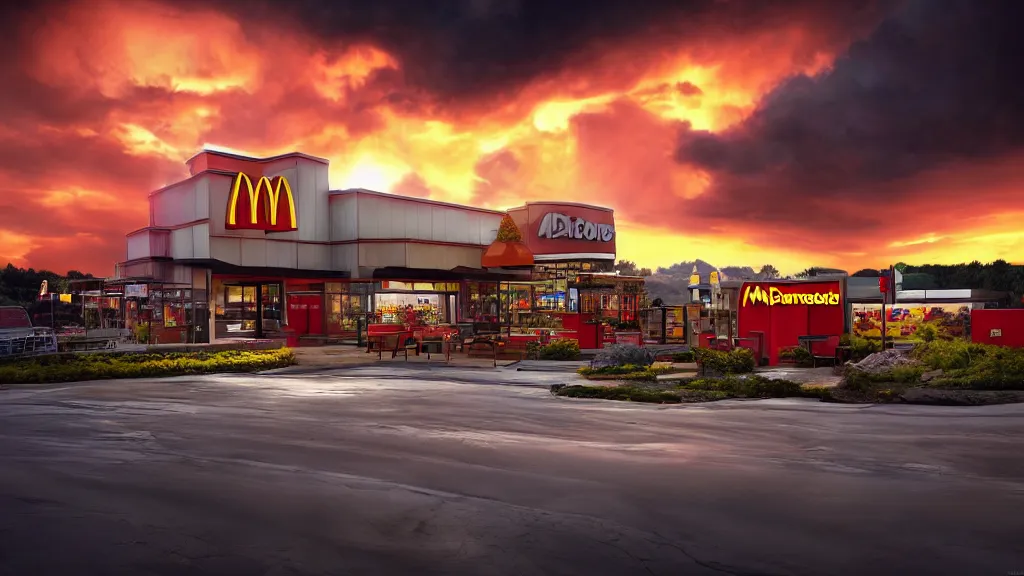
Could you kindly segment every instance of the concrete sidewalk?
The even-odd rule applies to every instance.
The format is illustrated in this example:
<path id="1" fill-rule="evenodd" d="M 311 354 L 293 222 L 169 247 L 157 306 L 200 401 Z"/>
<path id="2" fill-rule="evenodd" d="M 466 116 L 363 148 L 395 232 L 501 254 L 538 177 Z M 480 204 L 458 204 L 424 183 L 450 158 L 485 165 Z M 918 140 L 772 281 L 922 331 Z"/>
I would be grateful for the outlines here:
<path id="1" fill-rule="evenodd" d="M 833 387 L 841 382 L 843 376 L 835 374 L 832 367 L 806 368 L 786 366 L 756 368 L 755 373 L 770 379 L 784 379 L 806 385 Z"/>
<path id="2" fill-rule="evenodd" d="M 423 364 L 458 367 L 495 369 L 494 360 L 486 357 L 470 357 L 462 353 L 453 353 L 447 365 L 443 354 L 431 354 L 429 359 L 425 352 L 418 355 L 410 353 L 407 361 L 403 355 L 391 359 L 391 352 L 385 351 L 379 360 L 376 352 L 367 353 L 365 347 L 338 346 L 302 347 L 293 349 L 299 366 L 306 368 L 337 368 L 357 366 L 397 364 Z M 509 366 L 519 362 L 515 360 L 506 360 L 498 359 L 497 368 Z"/>
<path id="3" fill-rule="evenodd" d="M 570 372 L 575 373 L 578 369 L 588 365 L 588 361 L 564 361 L 542 360 L 522 360 L 508 365 L 507 368 L 525 372 Z"/>

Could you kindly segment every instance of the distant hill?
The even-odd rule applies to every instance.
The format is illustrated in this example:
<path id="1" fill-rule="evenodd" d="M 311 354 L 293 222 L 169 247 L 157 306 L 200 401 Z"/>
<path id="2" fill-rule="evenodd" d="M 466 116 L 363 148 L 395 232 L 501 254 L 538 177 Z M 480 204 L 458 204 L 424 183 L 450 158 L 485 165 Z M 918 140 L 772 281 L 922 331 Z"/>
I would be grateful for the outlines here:
<path id="1" fill-rule="evenodd" d="M 665 304 L 677 305 L 686 303 L 690 301 L 690 293 L 687 287 L 695 265 L 702 282 L 708 282 L 711 272 L 718 271 L 724 275 L 727 280 L 736 280 L 755 279 L 757 272 L 749 266 L 738 267 L 734 266 L 719 267 L 699 259 L 694 261 L 686 261 L 677 263 L 670 266 L 657 268 L 652 275 L 646 277 L 646 285 L 649 296 L 652 300 L 656 298 L 661 298 Z"/>

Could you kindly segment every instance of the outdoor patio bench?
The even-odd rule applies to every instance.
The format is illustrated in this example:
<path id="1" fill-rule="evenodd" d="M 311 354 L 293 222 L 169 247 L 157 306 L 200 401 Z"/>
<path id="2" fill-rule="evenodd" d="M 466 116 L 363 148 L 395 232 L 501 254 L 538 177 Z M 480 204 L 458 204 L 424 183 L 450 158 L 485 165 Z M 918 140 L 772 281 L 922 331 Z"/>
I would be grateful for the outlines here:
<path id="1" fill-rule="evenodd" d="M 450 348 L 451 344 L 449 341 L 442 339 L 433 339 L 429 340 L 425 340 L 420 343 L 420 349 L 422 353 L 426 354 L 428 361 L 431 359 L 431 354 L 444 354 L 446 361 L 450 360 Z"/>
<path id="2" fill-rule="evenodd" d="M 513 354 L 518 355 L 520 360 L 525 359 L 526 353 L 530 340 L 511 339 L 504 341 L 504 346 L 501 347 L 501 352 L 507 354 Z"/>
<path id="3" fill-rule="evenodd" d="M 488 352 L 493 361 L 494 366 L 496 367 L 498 351 L 505 342 L 488 337 L 475 337 L 467 344 L 466 353 L 469 357 L 476 356 L 480 352 L 484 351 Z"/>
<path id="4" fill-rule="evenodd" d="M 392 349 L 392 359 L 396 358 L 399 353 L 403 353 L 405 361 L 407 361 L 409 352 L 412 351 L 418 356 L 420 352 L 420 343 L 414 339 L 411 332 L 404 333 L 399 334 Z"/>

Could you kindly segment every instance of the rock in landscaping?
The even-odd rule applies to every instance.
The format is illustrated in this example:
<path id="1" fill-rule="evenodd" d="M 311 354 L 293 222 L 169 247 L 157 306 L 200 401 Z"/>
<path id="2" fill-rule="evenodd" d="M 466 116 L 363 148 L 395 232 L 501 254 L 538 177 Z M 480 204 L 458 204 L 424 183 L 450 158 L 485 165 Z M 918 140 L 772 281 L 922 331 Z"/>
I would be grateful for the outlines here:
<path id="1" fill-rule="evenodd" d="M 853 367 L 863 372 L 873 374 L 881 374 L 891 371 L 894 367 L 912 365 L 918 363 L 914 359 L 909 357 L 904 351 L 896 350 L 886 350 L 869 355 L 861 361 L 853 365 Z"/>
<path id="2" fill-rule="evenodd" d="M 933 379 L 942 375 L 944 371 L 941 369 L 938 369 L 930 371 L 925 372 L 921 375 L 920 382 L 927 382 Z"/>
<path id="3" fill-rule="evenodd" d="M 590 368 L 601 368 L 615 366 L 635 365 L 638 366 L 651 366 L 654 362 L 654 355 L 647 349 L 639 346 L 628 344 L 616 344 L 603 349 L 597 353 L 595 357 L 590 364 Z"/>

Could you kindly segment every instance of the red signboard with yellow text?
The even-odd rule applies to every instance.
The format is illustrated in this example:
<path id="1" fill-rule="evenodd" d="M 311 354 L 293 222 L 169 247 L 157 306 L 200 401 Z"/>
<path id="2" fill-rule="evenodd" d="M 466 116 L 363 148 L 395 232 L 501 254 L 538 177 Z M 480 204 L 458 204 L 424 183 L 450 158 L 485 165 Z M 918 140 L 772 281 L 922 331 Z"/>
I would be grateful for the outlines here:
<path id="1" fill-rule="evenodd" d="M 815 355 L 833 355 L 837 339 L 845 330 L 845 307 L 839 281 L 809 282 L 745 282 L 739 292 L 738 329 L 741 337 L 755 337 L 757 332 L 764 333 L 764 351 L 771 365 L 777 364 L 780 350 L 800 345 L 800 336 L 833 337 L 828 341 L 813 343 Z"/>
<path id="2" fill-rule="evenodd" d="M 262 176 L 257 179 L 255 185 L 250 177 L 240 171 L 235 177 L 229 194 L 226 216 L 226 228 L 230 230 L 240 229 L 261 230 L 268 232 L 285 232 L 297 230 L 297 224 L 295 202 L 291 187 L 286 178 L 279 176 L 272 178 Z"/>

